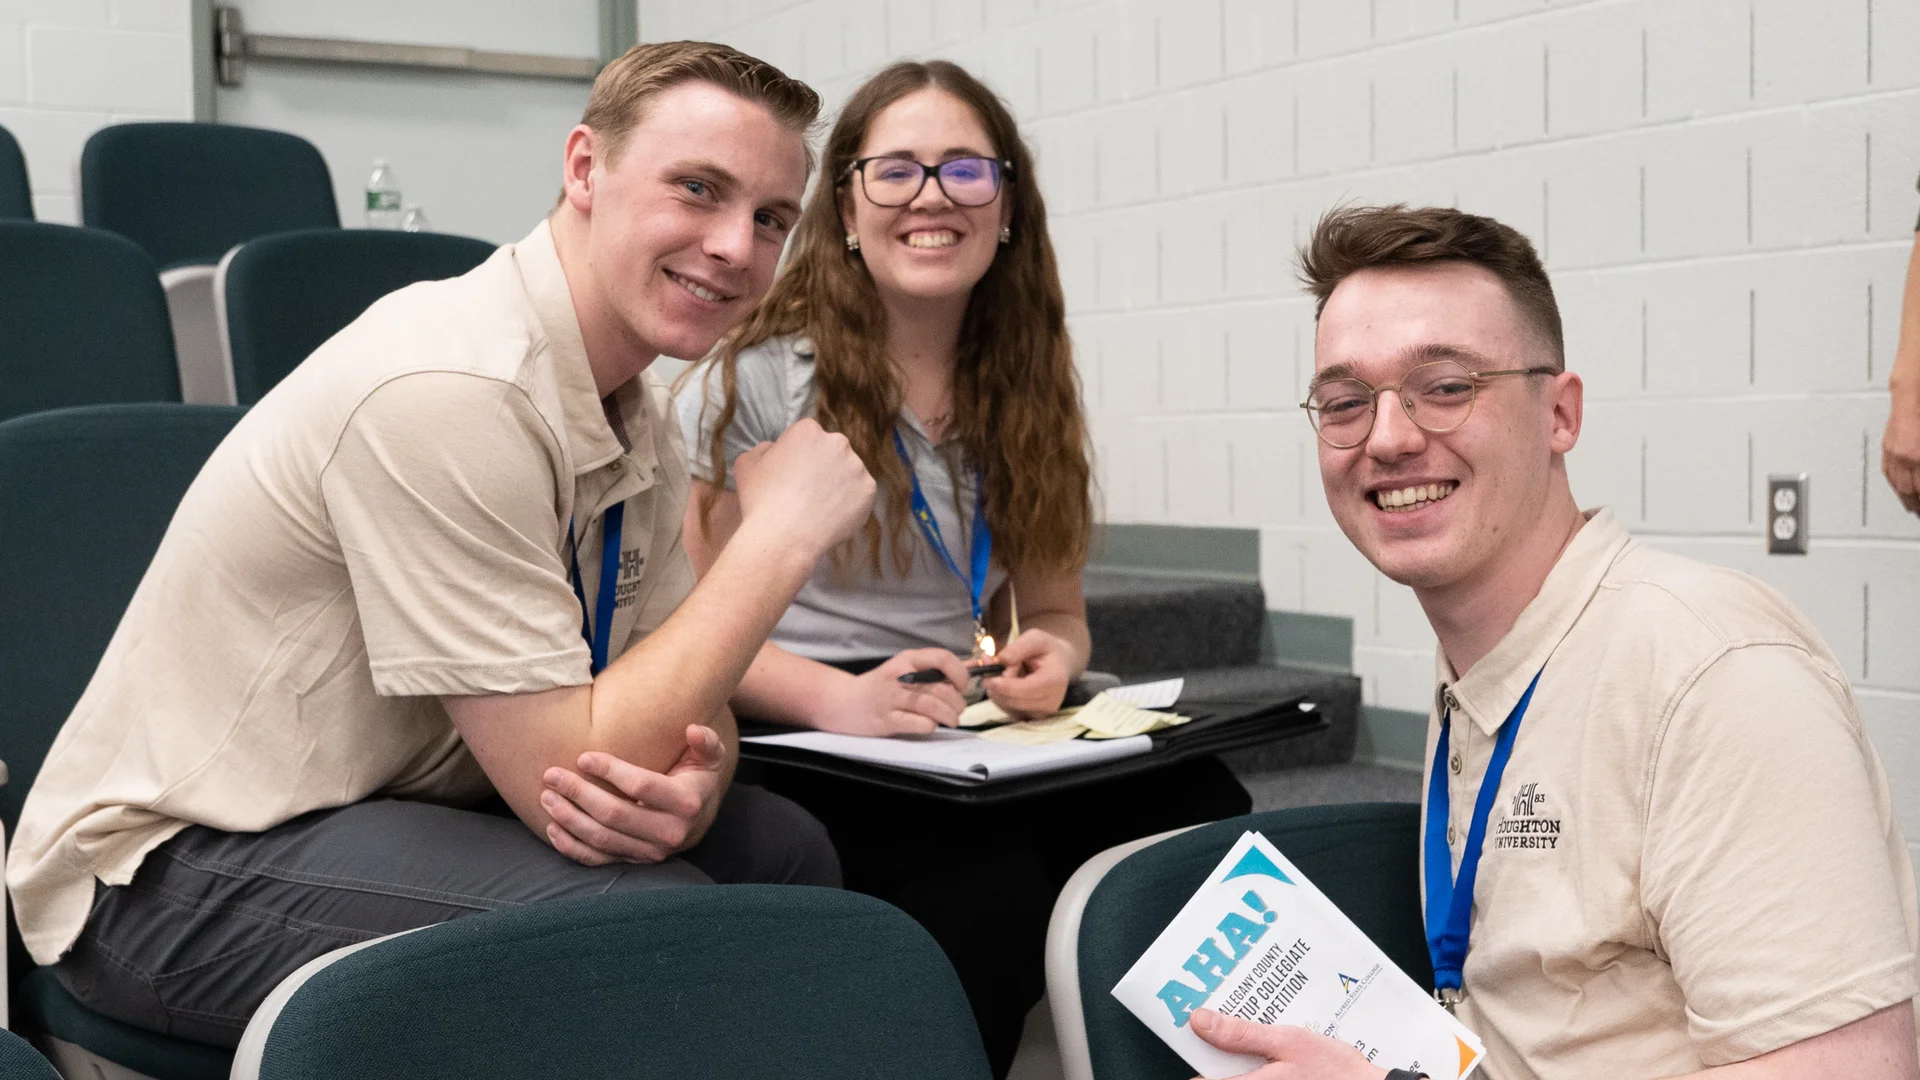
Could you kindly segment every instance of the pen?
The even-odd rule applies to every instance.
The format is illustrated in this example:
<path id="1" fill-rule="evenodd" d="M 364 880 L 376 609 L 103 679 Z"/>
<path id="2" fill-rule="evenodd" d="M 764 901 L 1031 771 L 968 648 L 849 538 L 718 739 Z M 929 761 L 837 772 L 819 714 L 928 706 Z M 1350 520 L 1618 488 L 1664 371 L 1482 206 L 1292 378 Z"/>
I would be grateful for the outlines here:
<path id="1" fill-rule="evenodd" d="M 903 674 L 897 678 L 898 682 L 911 685 L 936 683 L 944 680 L 944 675 L 937 669 L 922 669 Z M 970 666 L 967 670 L 970 677 L 990 677 L 1004 674 L 1005 665 L 998 663 Z"/>

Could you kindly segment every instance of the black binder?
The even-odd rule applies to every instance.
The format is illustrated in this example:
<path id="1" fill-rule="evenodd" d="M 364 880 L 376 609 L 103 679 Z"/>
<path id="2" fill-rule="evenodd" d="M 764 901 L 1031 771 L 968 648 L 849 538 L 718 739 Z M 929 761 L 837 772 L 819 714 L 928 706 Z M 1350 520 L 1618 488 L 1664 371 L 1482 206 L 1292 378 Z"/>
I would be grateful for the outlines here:
<path id="1" fill-rule="evenodd" d="M 1193 719 L 1187 724 L 1150 733 L 1151 749 L 1145 753 L 1046 773 L 1001 780 L 971 781 L 847 759 L 802 748 L 746 742 L 740 744 L 741 759 L 804 769 L 900 791 L 966 804 L 999 803 L 1156 769 L 1194 757 L 1207 756 L 1313 733 L 1329 726 L 1316 701 L 1303 694 L 1283 700 L 1210 699 L 1176 705 L 1177 710 Z M 742 737 L 803 730 L 742 717 L 738 722 Z"/>

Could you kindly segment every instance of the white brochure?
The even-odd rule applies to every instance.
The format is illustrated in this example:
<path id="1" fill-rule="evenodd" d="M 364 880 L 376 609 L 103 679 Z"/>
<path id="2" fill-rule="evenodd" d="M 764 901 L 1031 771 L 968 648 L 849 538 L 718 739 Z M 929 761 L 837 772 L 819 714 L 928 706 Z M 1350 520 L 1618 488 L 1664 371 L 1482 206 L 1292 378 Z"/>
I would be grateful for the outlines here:
<path id="1" fill-rule="evenodd" d="M 1112 994 L 1206 1078 L 1222 1078 L 1248 1072 L 1266 1063 L 1261 1059 L 1219 1051 L 1195 1035 L 1186 1024 L 1193 1008 L 1204 1007 L 1264 1024 L 1301 1026 L 1356 1046 L 1374 1065 L 1420 1071 L 1437 1080 L 1460 1080 L 1473 1072 L 1484 1050 L 1482 1042 L 1422 990 L 1260 833 L 1246 832 L 1169 925 L 1113 989 Z"/>

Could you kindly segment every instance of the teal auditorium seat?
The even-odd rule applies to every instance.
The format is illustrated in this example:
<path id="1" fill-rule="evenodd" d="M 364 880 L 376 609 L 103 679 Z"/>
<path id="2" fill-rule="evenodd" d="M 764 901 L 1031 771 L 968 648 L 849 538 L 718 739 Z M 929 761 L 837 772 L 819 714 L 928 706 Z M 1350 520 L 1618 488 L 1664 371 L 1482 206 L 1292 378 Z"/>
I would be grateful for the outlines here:
<path id="1" fill-rule="evenodd" d="M 165 300 L 150 257 L 124 238 L 96 230 L 24 221 L 0 221 L 0 420 L 40 410 L 101 403 L 180 400 L 179 378 Z"/>
<path id="2" fill-rule="evenodd" d="M 86 142 L 80 162 L 81 208 L 84 224 L 124 235 L 143 247 L 161 269 L 190 264 L 213 265 L 233 246 L 266 233 L 340 225 L 329 172 L 320 152 L 308 141 L 293 134 L 235 125 L 175 122 L 113 124 L 96 131 Z"/>
<path id="3" fill-rule="evenodd" d="M 844 1080 L 851 1077 L 911 1077 L 915 1080 L 982 1080 L 990 1074 L 986 1056 L 956 974 L 930 935 L 900 910 L 861 894 L 809 887 L 740 885 L 679 888 L 558 902 L 482 914 L 344 949 L 314 962 L 288 978 L 255 1016 L 235 1057 L 234 1080 L 425 1080 L 595 1078 L 779 1077 L 783 1080 Z"/>
<path id="4" fill-rule="evenodd" d="M 321 229 L 271 235 L 247 242 L 226 255 L 217 273 L 214 288 L 216 318 L 222 323 L 239 403 L 254 403 L 318 347 L 383 296 L 412 283 L 460 276 L 480 264 L 497 249 L 494 244 L 463 236 L 378 230 Z"/>
<path id="5" fill-rule="evenodd" d="M 239 408 L 172 404 L 119 404 L 41 412 L 0 423 L 0 703 L 0 756 L 10 776 L 0 792 L 0 820 L 11 837 L 24 799 L 50 745 L 93 673 L 181 498 L 207 457 L 243 413 Z M 90 1053 L 154 1080 L 216 1080 L 227 1075 L 228 1051 L 142 1031 L 90 1012 L 68 995 L 48 970 L 29 971 L 13 993 L 15 1026 L 34 1032 L 51 1056 L 76 1065 L 78 1056 Z M 9 969 L 24 972 L 29 964 L 15 934 L 9 936 Z"/>
<path id="6" fill-rule="evenodd" d="M 1063 890 L 1048 932 L 1047 977 L 1066 1080 L 1187 1080 L 1194 1071 L 1109 993 L 1244 831 L 1262 832 L 1405 972 L 1423 987 L 1433 986 L 1418 885 L 1419 807 L 1413 804 L 1350 804 L 1288 809 L 1256 813 L 1118 847 L 1089 860 Z"/>
<path id="7" fill-rule="evenodd" d="M 49 1062 L 23 1039 L 10 1031 L 0 1030 L 0 1078 L 7 1080 L 61 1080 Z"/>
<path id="8" fill-rule="evenodd" d="M 4 127 L 0 127 L 0 219 L 16 219 L 33 220 L 35 216 L 32 204 L 30 187 L 25 159 L 15 138 Z"/>

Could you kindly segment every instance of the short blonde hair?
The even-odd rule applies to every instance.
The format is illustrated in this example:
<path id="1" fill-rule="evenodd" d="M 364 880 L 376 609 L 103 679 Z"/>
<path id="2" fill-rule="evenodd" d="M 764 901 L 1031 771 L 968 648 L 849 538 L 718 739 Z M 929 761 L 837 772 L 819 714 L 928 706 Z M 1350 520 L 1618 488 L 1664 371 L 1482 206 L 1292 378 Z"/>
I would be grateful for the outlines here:
<path id="1" fill-rule="evenodd" d="M 748 101 L 765 106 L 779 124 L 804 138 L 817 119 L 821 106 L 819 95 L 805 83 L 791 78 L 772 65 L 723 44 L 694 41 L 637 44 L 604 67 L 595 80 L 581 121 L 603 141 L 609 162 L 619 155 L 630 132 L 644 120 L 648 103 L 669 88 L 694 80 L 712 83 Z M 807 150 L 809 172 L 815 161 L 810 145 Z"/>

